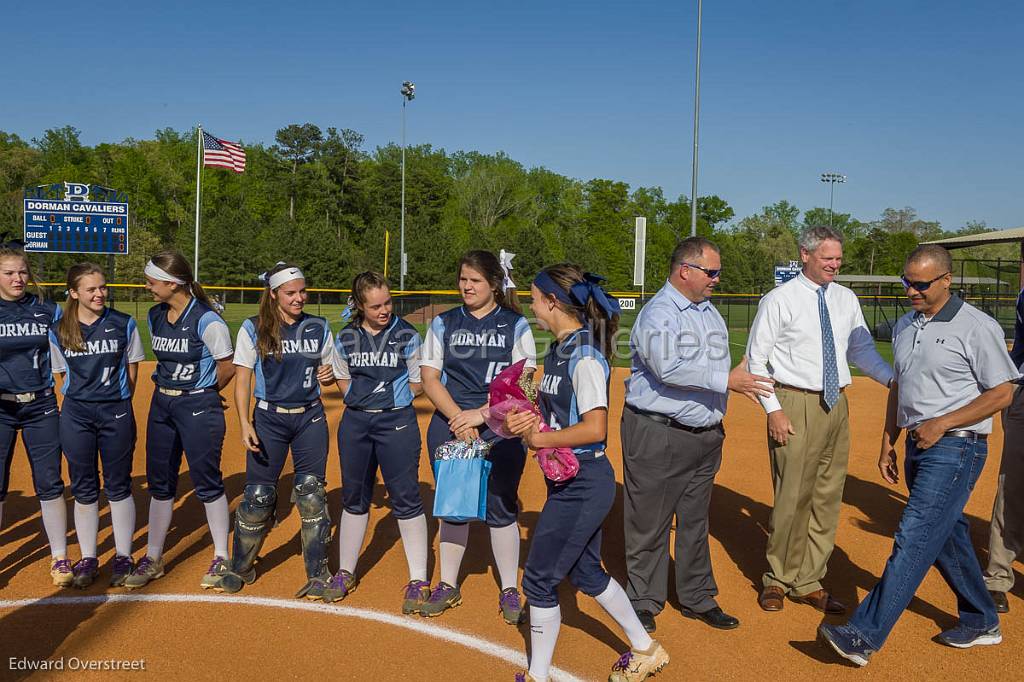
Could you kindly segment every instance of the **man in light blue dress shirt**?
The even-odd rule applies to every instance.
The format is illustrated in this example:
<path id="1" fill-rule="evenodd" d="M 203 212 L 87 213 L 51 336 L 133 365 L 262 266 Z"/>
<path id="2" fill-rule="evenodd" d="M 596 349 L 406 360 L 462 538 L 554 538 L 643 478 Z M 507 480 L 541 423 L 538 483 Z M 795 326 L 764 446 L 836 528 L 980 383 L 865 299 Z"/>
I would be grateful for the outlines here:
<path id="1" fill-rule="evenodd" d="M 728 328 L 709 298 L 722 273 L 719 249 L 709 240 L 694 237 L 679 243 L 672 256 L 669 277 L 664 287 L 644 305 L 631 330 L 632 363 L 621 430 L 624 462 L 626 563 L 629 577 L 627 593 L 641 621 L 651 633 L 655 628 L 654 618 L 664 607 L 667 596 L 670 527 L 675 516 L 677 529 L 675 546 L 676 590 L 684 615 L 724 630 L 738 626 L 738 620 L 722 611 L 714 599 L 718 592 L 712 571 L 708 543 L 708 511 L 715 476 L 720 466 L 724 431 L 722 424 L 729 389 L 754 397 L 771 394 L 771 379 L 748 373 L 745 362 L 731 370 Z"/>

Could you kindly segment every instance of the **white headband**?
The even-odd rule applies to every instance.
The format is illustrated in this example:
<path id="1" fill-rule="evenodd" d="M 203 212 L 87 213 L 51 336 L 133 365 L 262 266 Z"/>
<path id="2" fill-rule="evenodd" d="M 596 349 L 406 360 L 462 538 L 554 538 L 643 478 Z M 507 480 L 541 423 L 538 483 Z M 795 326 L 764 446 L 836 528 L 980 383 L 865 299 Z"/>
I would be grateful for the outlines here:
<path id="1" fill-rule="evenodd" d="M 516 254 L 505 251 L 503 248 L 500 252 L 499 261 L 504 274 L 503 289 L 514 289 L 516 285 L 511 278 L 512 260 Z"/>
<path id="2" fill-rule="evenodd" d="M 304 279 L 304 275 L 298 268 L 290 267 L 270 275 L 266 280 L 268 285 L 271 290 L 275 290 L 282 285 L 287 282 L 298 279 Z"/>
<path id="3" fill-rule="evenodd" d="M 145 275 L 155 280 L 175 283 L 184 286 L 186 282 L 155 265 L 151 259 L 147 263 L 144 270 Z"/>

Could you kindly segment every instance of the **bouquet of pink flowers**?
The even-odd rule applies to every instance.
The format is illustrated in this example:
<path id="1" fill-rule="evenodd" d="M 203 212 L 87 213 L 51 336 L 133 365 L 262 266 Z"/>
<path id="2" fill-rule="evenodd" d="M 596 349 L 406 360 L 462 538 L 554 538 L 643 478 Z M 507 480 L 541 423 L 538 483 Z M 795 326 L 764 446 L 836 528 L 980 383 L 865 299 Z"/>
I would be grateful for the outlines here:
<path id="1" fill-rule="evenodd" d="M 525 359 L 520 361 L 502 370 L 492 381 L 489 388 L 489 404 L 484 416 L 488 427 L 497 435 L 503 438 L 513 438 L 517 436 L 506 431 L 504 425 L 506 416 L 513 411 L 528 412 L 541 416 L 537 403 L 537 395 L 536 386 L 529 374 L 524 371 Z M 571 448 L 560 447 L 558 448 L 543 448 L 537 451 L 535 456 L 545 476 L 555 482 L 562 482 L 572 478 L 579 472 L 579 463 Z M 541 419 L 539 429 L 544 432 L 553 430 Z"/>

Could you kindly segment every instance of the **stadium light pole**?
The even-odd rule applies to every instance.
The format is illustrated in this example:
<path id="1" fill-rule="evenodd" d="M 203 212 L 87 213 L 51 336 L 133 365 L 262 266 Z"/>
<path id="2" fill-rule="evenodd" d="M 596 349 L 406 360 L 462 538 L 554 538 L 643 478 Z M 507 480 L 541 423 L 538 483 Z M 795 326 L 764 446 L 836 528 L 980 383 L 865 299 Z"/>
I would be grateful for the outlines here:
<path id="1" fill-rule="evenodd" d="M 692 182 L 691 187 L 691 236 L 697 236 L 697 190 L 698 168 L 698 141 L 700 97 L 700 69 L 701 47 L 702 0 L 697 1 L 697 23 L 695 97 L 693 128 Z"/>
<path id="2" fill-rule="evenodd" d="M 415 85 L 410 81 L 404 81 L 401 89 L 402 99 L 402 141 L 401 164 L 401 196 L 400 237 L 400 290 L 405 291 L 404 281 L 406 273 L 406 266 L 407 260 L 405 246 L 405 163 L 406 141 L 406 104 L 415 98 Z"/>
<path id="3" fill-rule="evenodd" d="M 829 222 L 829 226 L 833 227 L 833 209 L 834 189 L 836 182 L 841 184 L 846 182 L 846 176 L 835 172 L 826 172 L 821 174 L 821 182 L 830 184 Z"/>

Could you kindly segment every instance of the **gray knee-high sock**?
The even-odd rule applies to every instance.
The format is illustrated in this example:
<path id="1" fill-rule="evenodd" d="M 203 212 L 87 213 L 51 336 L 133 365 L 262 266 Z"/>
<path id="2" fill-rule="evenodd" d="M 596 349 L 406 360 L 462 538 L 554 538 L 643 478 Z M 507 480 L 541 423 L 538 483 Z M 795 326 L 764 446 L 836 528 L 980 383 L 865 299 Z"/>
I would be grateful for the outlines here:
<path id="1" fill-rule="evenodd" d="M 468 542 L 469 524 L 454 524 L 441 520 L 440 525 L 440 547 L 441 581 L 453 586 L 458 586 L 458 580 L 459 572 Z"/>
<path id="2" fill-rule="evenodd" d="M 74 512 L 75 530 L 81 553 L 82 558 L 97 558 L 97 539 L 99 520 L 98 501 L 90 504 L 85 504 L 75 501 L 74 506 Z"/>
<path id="3" fill-rule="evenodd" d="M 413 518 L 397 520 L 408 565 L 410 580 L 426 581 L 427 577 L 426 570 L 429 549 L 427 525 L 425 515 L 421 514 Z"/>
<path id="4" fill-rule="evenodd" d="M 110 502 L 112 528 L 115 541 L 116 554 L 124 556 L 131 556 L 133 535 L 135 530 L 136 518 L 136 511 L 133 496 L 121 500 Z"/>
<path id="5" fill-rule="evenodd" d="M 66 501 L 62 496 L 52 500 L 40 501 L 43 524 L 49 543 L 52 557 L 67 557 L 67 510 Z"/>
<path id="6" fill-rule="evenodd" d="M 147 556 L 155 560 L 161 560 L 165 540 L 171 522 L 174 500 L 163 500 L 151 499 L 149 510 L 149 520 L 147 544 Z"/>

